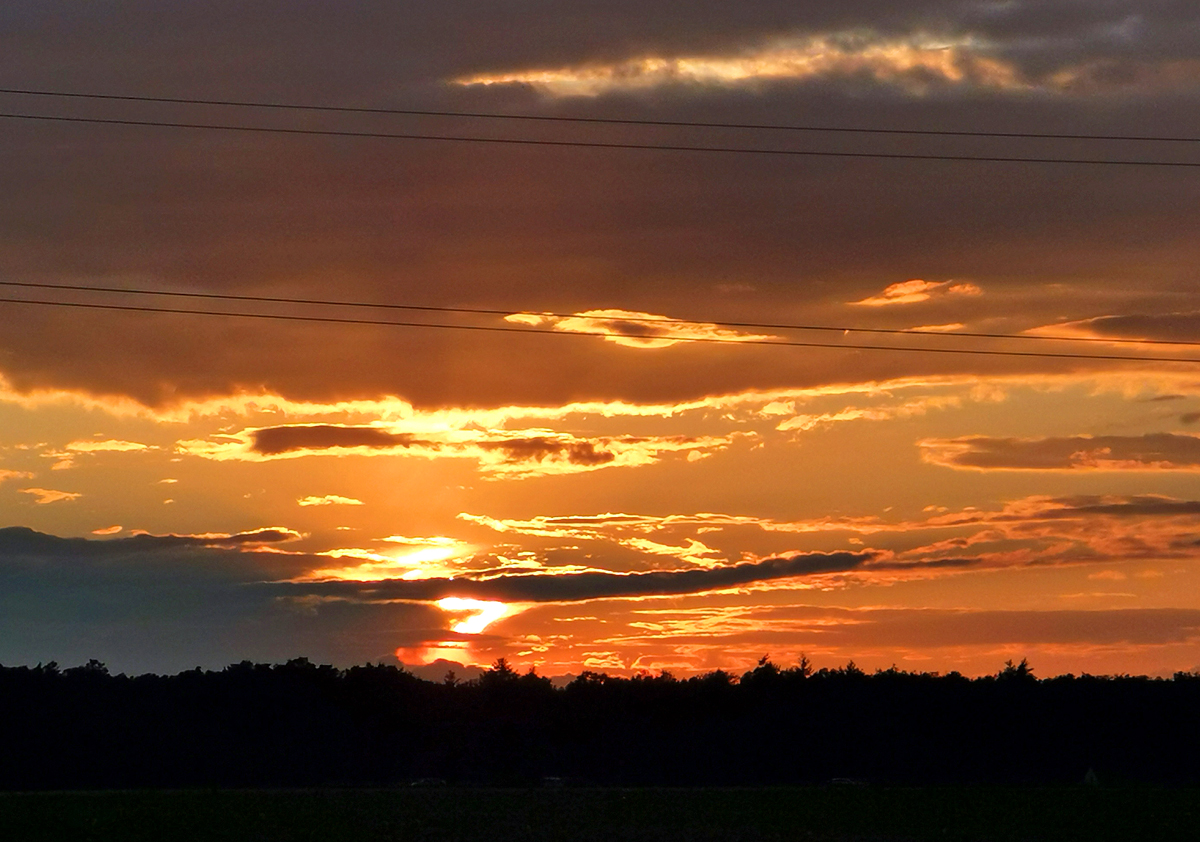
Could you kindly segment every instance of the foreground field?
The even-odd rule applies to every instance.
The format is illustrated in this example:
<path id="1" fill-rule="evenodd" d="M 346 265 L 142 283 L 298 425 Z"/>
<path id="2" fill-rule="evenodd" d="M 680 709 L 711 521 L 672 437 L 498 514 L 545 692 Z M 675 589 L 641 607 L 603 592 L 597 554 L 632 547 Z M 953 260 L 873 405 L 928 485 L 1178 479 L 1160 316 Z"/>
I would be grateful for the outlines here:
<path id="1" fill-rule="evenodd" d="M 604 840 L 873 840 L 1061 840 L 1200 839 L 1200 792 L 1193 789 L 1005 788 L 887 788 L 837 786 L 825 788 L 685 789 L 479 789 L 446 787 L 394 790 L 234 791 L 148 791 L 0 794 L 0 826 L 10 840 L 73 840 L 80 842 L 187 840 L 303 840 L 371 842 L 375 840 Z"/>

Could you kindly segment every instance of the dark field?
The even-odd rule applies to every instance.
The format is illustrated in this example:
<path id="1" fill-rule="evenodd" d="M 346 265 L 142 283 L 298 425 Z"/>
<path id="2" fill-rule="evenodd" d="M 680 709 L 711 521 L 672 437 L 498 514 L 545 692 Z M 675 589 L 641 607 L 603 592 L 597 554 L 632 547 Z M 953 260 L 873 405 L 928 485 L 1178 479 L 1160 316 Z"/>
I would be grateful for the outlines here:
<path id="1" fill-rule="evenodd" d="M 835 786 L 826 788 L 671 789 L 495 789 L 450 787 L 390 790 L 234 791 L 150 791 L 0 794 L 0 836 L 7 840 L 95 840 L 305 840 L 371 842 L 378 840 L 756 840 L 1200 840 L 1200 790 L 1189 788 L 888 788 Z"/>

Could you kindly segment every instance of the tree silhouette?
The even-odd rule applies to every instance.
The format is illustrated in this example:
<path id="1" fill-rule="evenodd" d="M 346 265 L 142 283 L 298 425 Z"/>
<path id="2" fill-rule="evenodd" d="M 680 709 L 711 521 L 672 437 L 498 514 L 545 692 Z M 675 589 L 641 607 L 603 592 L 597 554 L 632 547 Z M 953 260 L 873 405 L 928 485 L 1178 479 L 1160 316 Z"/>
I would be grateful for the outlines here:
<path id="1" fill-rule="evenodd" d="M 1033 670 L 1029 665 L 1026 658 L 1022 658 L 1019 664 L 1014 664 L 1011 659 L 1006 661 L 1004 667 L 997 675 L 997 680 L 1008 681 L 1029 681 L 1034 680 Z"/>
<path id="2" fill-rule="evenodd" d="M 5 749 L 0 788 L 27 789 L 246 786 L 386 785 L 423 778 L 528 786 L 553 776 L 580 783 L 694 785 L 818 783 L 841 777 L 885 783 L 1079 783 L 1089 767 L 1104 781 L 1199 784 L 1200 676 L 1182 672 L 1171 678 L 1071 676 L 1037 679 L 1025 660 L 980 678 L 886 669 L 867 674 L 852 665 L 814 670 L 807 659 L 783 669 L 764 657 L 739 679 L 721 670 L 680 680 L 665 673 L 618 677 L 587 671 L 560 689 L 532 670 L 520 674 L 503 658 L 473 681 L 425 681 L 396 666 L 368 665 L 343 670 L 298 658 L 275 666 L 245 661 L 215 672 L 191 670 L 172 676 L 113 676 L 99 661 L 61 671 L 56 664 L 0 668 L 0 743 Z"/>

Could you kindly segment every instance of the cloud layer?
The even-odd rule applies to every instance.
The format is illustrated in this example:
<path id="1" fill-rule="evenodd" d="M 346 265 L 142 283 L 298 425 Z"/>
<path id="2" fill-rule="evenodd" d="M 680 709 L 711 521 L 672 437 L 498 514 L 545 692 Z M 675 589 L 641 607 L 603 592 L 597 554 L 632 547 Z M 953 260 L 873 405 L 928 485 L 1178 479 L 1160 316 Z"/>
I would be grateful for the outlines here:
<path id="1" fill-rule="evenodd" d="M 558 573 L 504 573 L 478 578 L 392 580 L 364 586 L 360 583 L 334 582 L 310 582 L 288 585 L 301 592 L 322 595 L 355 595 L 370 599 L 392 599 L 434 601 L 454 596 L 476 599 L 512 602 L 566 602 L 704 592 L 765 582 L 851 570 L 871 560 L 870 553 L 808 553 L 711 568 L 620 573 L 597 571 Z"/>
<path id="2" fill-rule="evenodd" d="M 325 424 L 299 424 L 246 430 L 240 435 L 223 434 L 208 440 L 191 440 L 178 443 L 181 452 L 222 461 L 325 455 L 406 455 L 424 458 L 451 457 L 475 459 L 487 475 L 516 478 L 585 472 L 607 467 L 631 467 L 651 464 L 678 453 L 694 460 L 725 449 L 745 432 L 724 436 L 603 436 L 585 437 L 549 430 L 482 430 L 475 424 L 423 435 L 391 431 L 383 427 Z"/>
<path id="3" fill-rule="evenodd" d="M 924 461 L 946 467 L 984 470 L 1082 470 L 1117 471 L 1200 470 L 1200 436 L 1174 433 L 1161 433 L 1136 436 L 1079 436 L 1018 439 L 969 436 L 947 439 L 929 439 L 919 442 Z"/>

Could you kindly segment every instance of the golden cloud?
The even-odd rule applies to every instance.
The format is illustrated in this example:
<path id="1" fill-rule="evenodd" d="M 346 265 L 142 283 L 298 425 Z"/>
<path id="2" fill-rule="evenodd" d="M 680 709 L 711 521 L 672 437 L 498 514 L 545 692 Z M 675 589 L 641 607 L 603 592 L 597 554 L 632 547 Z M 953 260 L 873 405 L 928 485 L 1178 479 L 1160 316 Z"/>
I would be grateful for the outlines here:
<path id="1" fill-rule="evenodd" d="M 808 79 L 866 77 L 919 96 L 937 85 L 961 85 L 1002 90 L 1024 90 L 1031 87 L 1011 64 L 986 54 L 980 43 L 970 36 L 942 38 L 920 33 L 904 38 L 885 38 L 862 32 L 840 32 L 821 35 L 778 39 L 761 46 L 726 55 L 642 56 L 614 62 L 474 74 L 452 80 L 460 86 L 528 85 L 549 96 L 599 96 L 608 92 L 638 90 L 677 84 L 717 86 L 741 86 L 772 81 L 802 81 Z"/>
<path id="2" fill-rule="evenodd" d="M 183 440 L 175 445 L 179 453 L 220 461 L 254 461 L 320 455 L 404 455 L 423 458 L 472 458 L 486 475 L 496 478 L 522 478 L 583 472 L 612 467 L 632 467 L 652 464 L 673 453 L 708 455 L 726 448 L 737 438 L 753 434 L 735 433 L 725 436 L 599 436 L 587 438 L 543 429 L 507 430 L 460 429 L 443 431 L 422 437 L 378 425 L 300 424 L 247 429 L 237 435 L 224 434 L 205 440 Z"/>
<path id="3" fill-rule="evenodd" d="M 877 295 L 849 303 L 854 305 L 875 307 L 919 303 L 929 300 L 936 295 L 967 296 L 972 297 L 982 295 L 982 289 L 973 283 L 948 281 L 934 282 L 916 279 L 891 284 Z M 925 330 L 942 330 L 962 327 L 957 325 L 934 326 L 930 328 L 919 328 Z"/>
<path id="4" fill-rule="evenodd" d="M 946 396 L 930 396 L 902 404 L 868 408 L 859 408 L 851 407 L 831 413 L 795 415 L 780 422 L 775 428 L 780 431 L 790 431 L 805 432 L 820 427 L 840 422 L 861 420 L 878 421 L 909 418 L 923 415 L 934 409 L 942 409 L 961 406 L 963 400 L 954 394 Z"/>
<path id="5" fill-rule="evenodd" d="M 673 320 L 665 316 L 636 311 L 616 309 L 587 310 L 571 316 L 531 313 L 517 313 L 505 317 L 507 321 L 530 326 L 549 327 L 557 331 L 602 336 L 605 340 L 625 347 L 642 348 L 663 348 L 691 341 L 752 342 L 771 340 L 778 338 L 768 334 L 754 334 L 742 332 L 711 323 Z"/>
<path id="6" fill-rule="evenodd" d="M 117 440 L 78 440 L 66 445 L 65 450 L 75 453 L 122 452 L 139 452 L 159 449 L 156 447 L 136 442 Z"/>
<path id="7" fill-rule="evenodd" d="M 1137 436 L 1095 436 L 1087 435 L 1035 438 L 1002 438 L 983 436 L 969 436 L 947 439 L 926 439 L 918 442 L 923 460 L 930 464 L 959 469 L 982 470 L 1068 471 L 1083 470 L 1106 471 L 1200 471 L 1200 435 L 1180 433 L 1153 433 Z"/>
<path id="8" fill-rule="evenodd" d="M 297 504 L 302 507 L 326 506 L 337 505 L 360 506 L 365 505 L 362 501 L 355 498 L 351 498 L 338 495 L 325 495 L 323 496 L 308 496 L 297 500 Z"/>
<path id="9" fill-rule="evenodd" d="M 21 492 L 32 495 L 36 497 L 35 503 L 41 505 L 72 501 L 81 497 L 81 493 L 70 492 L 34 487 L 20 489 Z"/>

